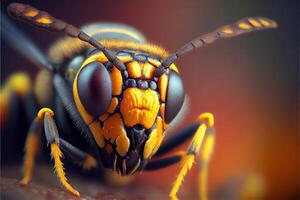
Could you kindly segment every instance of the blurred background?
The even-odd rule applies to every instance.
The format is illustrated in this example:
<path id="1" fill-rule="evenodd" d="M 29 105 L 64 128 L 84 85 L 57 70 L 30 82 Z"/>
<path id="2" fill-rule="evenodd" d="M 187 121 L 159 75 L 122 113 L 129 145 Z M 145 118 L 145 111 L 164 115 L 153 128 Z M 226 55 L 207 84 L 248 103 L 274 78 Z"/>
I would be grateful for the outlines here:
<path id="1" fill-rule="evenodd" d="M 70 23 L 79 26 L 90 22 L 103 21 L 121 22 L 135 27 L 145 34 L 149 41 L 163 46 L 171 52 L 176 50 L 190 40 L 197 36 L 211 31 L 220 26 L 231 23 L 248 16 L 263 16 L 276 20 L 279 25 L 278 29 L 251 33 L 228 41 L 219 41 L 182 58 L 177 61 L 191 102 L 190 112 L 181 127 L 183 127 L 194 121 L 200 113 L 208 111 L 215 114 L 217 134 L 216 148 L 209 169 L 209 188 L 211 195 L 220 193 L 224 190 L 232 190 L 231 185 L 236 184 L 237 180 L 253 179 L 263 190 L 265 199 L 299 199 L 299 114 L 299 81 L 298 77 L 299 49 L 299 2 L 295 0 L 284 1 L 258 0 L 245 1 L 233 0 L 228 1 L 206 0 L 183 1 L 175 0 L 161 1 L 157 0 L 147 1 L 102 1 L 98 0 L 82 1 L 60 0 L 58 1 L 17 1 L 28 3 Z M 10 74 L 15 71 L 27 71 L 33 78 L 37 74 L 38 67 L 34 66 L 14 51 L 1 39 L 1 83 Z M 163 191 L 169 191 L 179 169 L 177 165 L 166 169 L 154 172 L 146 172 L 137 176 L 137 180 L 149 185 L 153 185 Z M 60 35 L 37 30 L 23 23 L 15 22 L 21 30 L 39 45 L 45 51 Z M 196 193 L 195 178 L 196 166 L 185 178 L 183 193 Z M 4 10 L 11 1 L 1 1 L 1 9 Z"/>

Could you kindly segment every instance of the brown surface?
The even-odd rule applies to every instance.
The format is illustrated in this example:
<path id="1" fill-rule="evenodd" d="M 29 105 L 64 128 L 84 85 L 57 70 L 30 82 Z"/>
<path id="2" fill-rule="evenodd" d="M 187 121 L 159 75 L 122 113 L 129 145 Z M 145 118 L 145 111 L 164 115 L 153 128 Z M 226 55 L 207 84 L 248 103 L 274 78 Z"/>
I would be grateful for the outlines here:
<path id="1" fill-rule="evenodd" d="M 7 178 L 1 178 L 1 187 L 2 191 L 1 198 L 6 199 L 21 199 L 25 200 L 34 199 L 48 200 L 53 199 L 62 200 L 69 199 L 102 200 L 120 200 L 125 198 L 118 197 L 118 196 L 111 193 L 100 193 L 94 197 L 87 195 L 83 194 L 80 198 L 78 198 L 63 190 L 59 188 L 51 187 L 46 185 L 42 185 L 34 183 L 32 183 L 25 187 L 19 184 L 19 180 Z"/>
<path id="2" fill-rule="evenodd" d="M 34 171 L 34 176 L 31 183 L 24 187 L 19 184 L 20 171 L 21 167 L 19 166 L 2 167 L 1 188 L 1 199 L 34 199 L 49 200 L 56 199 L 60 200 L 65 199 L 107 200 L 113 199 L 116 200 L 137 199 L 141 200 L 162 199 L 167 199 L 168 192 L 160 191 L 157 187 L 134 181 L 126 185 L 115 187 L 102 184 L 101 182 L 76 173 L 66 172 L 70 182 L 81 194 L 80 198 L 73 196 L 61 187 L 57 178 L 56 178 L 50 165 L 38 165 Z"/>

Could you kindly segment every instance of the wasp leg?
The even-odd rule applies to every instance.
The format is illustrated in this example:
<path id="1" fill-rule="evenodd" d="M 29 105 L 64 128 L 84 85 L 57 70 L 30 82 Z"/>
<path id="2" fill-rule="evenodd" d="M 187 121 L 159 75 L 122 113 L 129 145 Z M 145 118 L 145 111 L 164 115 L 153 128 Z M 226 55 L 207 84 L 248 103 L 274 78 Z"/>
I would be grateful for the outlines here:
<path id="1" fill-rule="evenodd" d="M 207 132 L 207 135 L 203 144 L 203 145 L 200 156 L 199 158 L 200 162 L 198 169 L 198 178 L 197 176 L 198 182 L 198 186 L 199 198 L 202 200 L 207 200 L 208 198 L 208 191 L 207 187 L 208 177 L 208 165 L 214 149 L 215 139 L 215 131 L 214 129 L 210 129 L 209 128 L 210 132 Z"/>
<path id="2" fill-rule="evenodd" d="M 180 162 L 185 154 L 184 152 L 176 154 L 176 155 L 161 159 L 153 161 L 151 161 L 145 166 L 144 170 L 151 171 L 156 170 L 170 166 L 179 162 Z"/>
<path id="3" fill-rule="evenodd" d="M 95 158 L 89 154 L 82 151 L 66 141 L 61 138 L 59 138 L 59 143 L 62 150 L 66 153 L 73 159 L 83 167 L 83 169 L 88 170 L 89 170 L 92 168 L 98 167 L 97 166 L 97 162 Z"/>
<path id="4" fill-rule="evenodd" d="M 181 161 L 181 169 L 175 181 L 172 189 L 170 193 L 171 199 L 177 199 L 177 193 L 182 182 L 187 172 L 192 166 L 196 156 L 199 154 L 200 147 L 202 147 L 202 151 L 199 157 L 201 162 L 199 173 L 200 191 L 200 199 L 207 199 L 207 165 L 213 149 L 214 142 L 215 136 L 213 127 L 214 123 L 213 115 L 209 113 L 204 113 L 199 116 L 197 123 L 200 123 L 195 131 L 194 124 L 185 131 L 183 131 L 184 135 L 182 140 L 187 140 L 191 135 L 194 135 L 192 141 L 187 150 L 184 154 L 180 154 L 175 156 L 163 159 L 149 163 L 149 166 L 144 169 L 152 170 L 162 168 Z M 182 143 L 185 141 L 179 141 L 180 136 L 175 136 L 175 139 L 171 140 L 170 138 L 171 142 L 167 142 L 162 151 L 161 155 L 166 152 L 172 149 L 177 145 Z M 195 132 L 190 133 L 193 129 Z"/>
<path id="5" fill-rule="evenodd" d="M 163 143 L 154 156 L 154 157 L 158 157 L 163 155 L 169 152 L 175 148 L 182 144 L 188 140 L 194 135 L 200 124 L 200 122 L 197 122 L 183 129 L 179 132 L 175 134 Z"/>
<path id="6" fill-rule="evenodd" d="M 23 103 L 25 100 L 26 96 L 30 93 L 31 89 L 31 82 L 28 76 L 24 73 L 15 73 L 9 77 L 7 81 L 6 81 L 1 89 L 0 94 L 0 115 L 1 127 L 6 122 L 10 115 L 9 111 L 15 107 L 14 103 L 16 99 L 16 98 L 21 100 Z"/>
<path id="7" fill-rule="evenodd" d="M 63 155 L 60 149 L 59 144 L 59 137 L 57 128 L 55 122 L 53 118 L 54 113 L 51 109 L 47 108 L 42 108 L 38 113 L 38 117 L 37 115 L 38 120 L 43 121 L 46 139 L 48 144 L 50 144 L 51 154 L 51 155 L 54 160 L 54 165 L 57 176 L 64 187 L 67 190 L 76 196 L 80 196 L 79 192 L 72 187 L 68 182 L 66 177 L 61 159 Z"/>
<path id="8" fill-rule="evenodd" d="M 29 132 L 27 136 L 25 147 L 25 151 L 26 151 L 24 159 L 23 170 L 24 176 L 22 180 L 19 182 L 23 185 L 27 185 L 31 179 L 34 165 L 34 159 L 38 150 L 39 140 L 40 142 L 40 137 L 42 130 L 42 124 L 38 118 L 35 118 L 30 127 Z"/>

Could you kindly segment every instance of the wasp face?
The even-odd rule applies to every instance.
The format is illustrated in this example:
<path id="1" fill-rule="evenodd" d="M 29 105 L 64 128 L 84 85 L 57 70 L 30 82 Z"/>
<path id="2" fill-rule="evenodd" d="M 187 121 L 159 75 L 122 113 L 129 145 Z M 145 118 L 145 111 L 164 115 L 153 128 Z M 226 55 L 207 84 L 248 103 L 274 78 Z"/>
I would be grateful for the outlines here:
<path id="1" fill-rule="evenodd" d="M 79 70 L 74 81 L 73 88 L 74 97 L 76 105 L 83 119 L 90 129 L 99 147 L 104 165 L 120 172 L 124 175 L 132 174 L 136 171 L 141 169 L 158 149 L 164 137 L 164 131 L 168 124 L 177 114 L 183 104 L 184 96 L 183 84 L 179 76 L 175 65 L 163 75 L 159 77 L 154 77 L 154 72 L 156 67 L 160 66 L 160 62 L 148 55 L 129 52 L 122 52 L 118 54 L 118 58 L 125 64 L 126 70 L 122 71 L 118 69 L 109 62 L 103 54 L 98 52 L 87 59 Z"/>

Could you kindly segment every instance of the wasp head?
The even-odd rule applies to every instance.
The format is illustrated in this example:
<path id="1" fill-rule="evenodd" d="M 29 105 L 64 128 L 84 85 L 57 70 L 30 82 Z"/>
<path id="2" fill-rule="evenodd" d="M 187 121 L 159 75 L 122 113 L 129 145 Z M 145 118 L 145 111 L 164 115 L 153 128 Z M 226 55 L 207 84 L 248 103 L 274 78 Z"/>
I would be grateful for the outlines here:
<path id="1" fill-rule="evenodd" d="M 164 137 L 164 131 L 172 120 L 178 113 L 183 103 L 184 97 L 184 93 L 183 84 L 178 74 L 178 71 L 175 65 L 164 73 L 159 77 L 154 76 L 155 69 L 160 65 L 160 61 L 146 54 L 127 52 L 122 51 L 117 54 L 119 60 L 123 62 L 126 67 L 125 71 L 117 68 L 110 62 L 106 58 L 101 52 L 96 53 L 91 56 L 83 63 L 76 76 L 73 85 L 73 92 L 76 105 L 81 116 L 90 129 L 99 147 L 104 165 L 120 172 L 125 175 L 131 174 L 137 170 L 141 170 L 158 149 Z"/>

